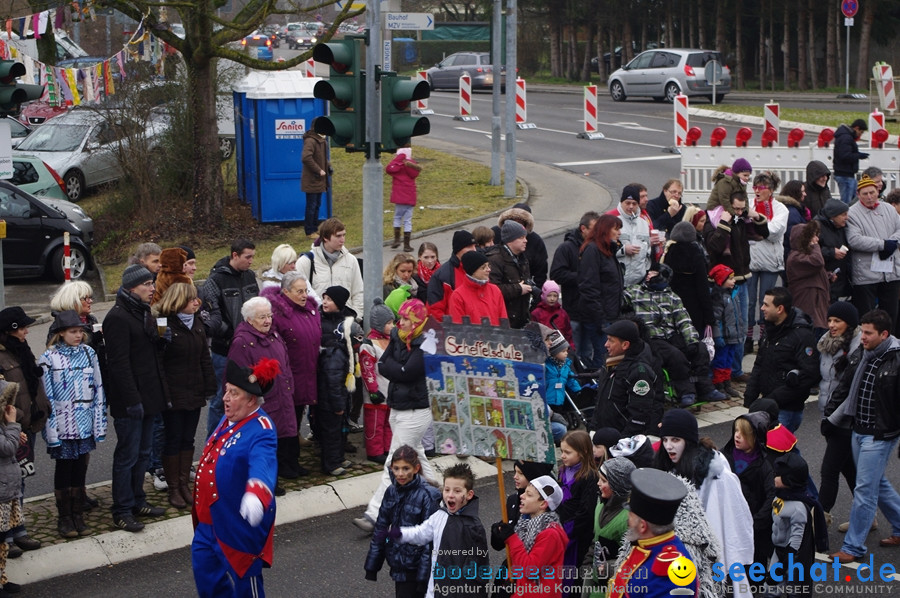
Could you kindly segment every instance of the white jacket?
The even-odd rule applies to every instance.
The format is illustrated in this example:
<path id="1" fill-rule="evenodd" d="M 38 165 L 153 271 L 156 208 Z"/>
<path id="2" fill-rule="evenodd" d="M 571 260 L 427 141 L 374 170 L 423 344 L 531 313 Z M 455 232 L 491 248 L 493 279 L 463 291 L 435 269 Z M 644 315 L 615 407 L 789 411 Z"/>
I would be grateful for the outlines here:
<path id="1" fill-rule="evenodd" d="M 787 227 L 789 213 L 787 207 L 773 197 L 771 201 L 773 209 L 773 217 L 768 222 L 768 237 L 760 241 L 749 241 L 751 259 L 750 264 L 751 271 L 760 272 L 780 272 L 785 269 L 784 246 L 784 237 Z M 751 197 L 750 202 L 754 201 Z"/>
<path id="2" fill-rule="evenodd" d="M 623 222 L 619 240 L 623 247 L 617 252 L 616 259 L 625 266 L 624 279 L 624 286 L 628 286 L 642 282 L 650 265 L 650 231 L 649 224 L 641 217 L 640 212 L 632 216 L 624 211 L 620 203 L 617 209 L 619 219 Z M 629 244 L 641 246 L 640 252 L 632 256 L 625 255 L 624 247 Z"/>
<path id="3" fill-rule="evenodd" d="M 852 261 L 851 276 L 853 285 L 865 285 L 900 280 L 900 255 L 895 251 L 893 255 L 893 273 L 872 272 L 872 257 L 884 248 L 884 240 L 889 239 L 900 241 L 900 218 L 893 206 L 885 202 L 881 202 L 873 209 L 869 209 L 857 202 L 850 206 L 846 229 L 847 233 L 847 243 L 850 249 L 850 257 Z"/>
<path id="4" fill-rule="evenodd" d="M 317 294 L 321 297 L 327 288 L 333 286 L 341 286 L 350 291 L 350 297 L 346 305 L 356 312 L 357 318 L 362 319 L 364 311 L 363 282 L 357 258 L 345 248 L 341 248 L 341 255 L 333 265 L 329 265 L 321 245 L 312 247 L 312 252 L 314 259 L 314 271 L 311 272 L 310 261 L 306 254 L 301 254 L 296 263 L 296 270 L 305 276 Z"/>

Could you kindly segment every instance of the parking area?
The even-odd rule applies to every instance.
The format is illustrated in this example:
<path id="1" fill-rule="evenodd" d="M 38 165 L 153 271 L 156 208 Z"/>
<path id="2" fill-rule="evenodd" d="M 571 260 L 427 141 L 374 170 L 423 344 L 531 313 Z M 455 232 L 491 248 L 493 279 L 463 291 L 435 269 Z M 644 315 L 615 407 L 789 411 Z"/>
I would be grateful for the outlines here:
<path id="1" fill-rule="evenodd" d="M 5 280 L 5 306 L 21 306 L 31 317 L 45 316 L 49 318 L 50 310 L 50 299 L 60 285 L 46 277 L 40 278 Z M 99 301 L 103 301 L 103 291 L 98 270 L 94 269 L 86 273 L 83 280 L 91 285 L 94 290 L 94 295 Z"/>

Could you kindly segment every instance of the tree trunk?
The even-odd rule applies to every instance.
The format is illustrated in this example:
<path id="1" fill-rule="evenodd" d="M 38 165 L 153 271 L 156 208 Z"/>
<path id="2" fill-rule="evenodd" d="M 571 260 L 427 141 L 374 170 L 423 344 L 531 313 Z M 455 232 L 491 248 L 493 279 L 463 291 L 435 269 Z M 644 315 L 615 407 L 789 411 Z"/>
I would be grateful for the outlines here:
<path id="1" fill-rule="evenodd" d="M 758 40 L 758 69 L 759 87 L 761 91 L 765 91 L 766 81 L 766 36 L 765 27 L 766 23 L 764 15 L 764 6 L 761 2 L 760 9 L 759 31 Z"/>
<path id="2" fill-rule="evenodd" d="M 841 75 L 841 70 L 843 63 L 841 59 L 841 38 L 838 20 L 839 8 L 840 0 L 831 0 L 831 7 L 827 10 L 828 16 L 826 51 L 826 87 L 837 87 L 843 79 Z"/>
<path id="3" fill-rule="evenodd" d="M 673 47 L 675 46 L 673 18 L 673 3 L 671 0 L 664 3 L 665 7 L 664 16 L 665 16 L 666 32 L 667 47 Z"/>
<path id="4" fill-rule="evenodd" d="M 724 55 L 726 51 L 726 8 L 723 2 L 716 2 L 716 27 L 715 50 Z"/>
<path id="5" fill-rule="evenodd" d="M 815 0 L 808 0 L 808 4 L 807 17 L 801 19 L 801 23 L 808 18 L 808 43 L 806 46 L 808 57 L 807 63 L 811 80 L 811 85 L 812 89 L 818 89 L 819 85 L 819 79 L 818 74 L 820 65 L 817 62 L 817 49 L 819 46 L 819 39 L 817 38 L 815 24 Z"/>
<path id="6" fill-rule="evenodd" d="M 704 20 L 706 12 L 705 2 L 701 0 L 696 14 L 697 16 L 696 21 L 697 19 L 698 48 L 702 49 L 706 49 L 706 36 Z"/>
<path id="7" fill-rule="evenodd" d="M 871 71 L 869 62 L 870 36 L 878 4 L 877 0 L 868 0 L 865 2 L 861 3 L 862 17 L 862 23 L 860 31 L 859 44 L 859 55 L 858 60 L 855 86 L 867 92 L 869 88 L 868 83 Z M 857 13 L 857 17 L 861 16 Z"/>
<path id="8" fill-rule="evenodd" d="M 807 59 L 809 43 L 807 41 L 807 29 L 804 25 L 807 21 L 808 15 L 805 2 L 804 0 L 798 0 L 798 19 L 797 54 L 798 65 L 797 74 L 798 90 L 807 90 L 808 86 Z"/>
<path id="9" fill-rule="evenodd" d="M 216 112 L 208 107 L 216 105 L 216 61 L 195 54 L 191 60 L 186 60 L 188 80 L 189 108 L 192 120 L 193 145 L 193 188 L 192 207 L 193 225 L 196 230 L 213 231 L 224 225 L 224 184 L 221 172 L 221 162 L 218 150 L 218 139 Z"/>
<path id="10" fill-rule="evenodd" d="M 781 46 L 783 62 L 783 89 L 786 91 L 790 89 L 791 81 L 791 63 L 790 26 L 790 15 L 791 11 L 790 2 L 783 0 L 783 37 Z"/>
<path id="11" fill-rule="evenodd" d="M 580 80 L 585 81 L 590 81 L 591 73 L 591 66 L 592 50 L 594 45 L 594 41 L 597 31 L 597 25 L 595 21 L 591 20 L 587 27 L 587 38 L 584 49 L 584 56 L 582 64 L 581 75 Z"/>
<path id="12" fill-rule="evenodd" d="M 695 29 L 696 25 L 695 8 L 695 2 L 688 2 L 687 5 L 687 23 L 686 23 L 688 31 L 688 45 L 692 48 L 702 48 L 702 46 L 695 45 Z"/>
<path id="13" fill-rule="evenodd" d="M 743 25 L 742 21 L 743 7 L 743 0 L 736 0 L 735 13 L 735 61 L 736 59 L 735 69 L 737 81 L 737 89 L 744 89 L 745 83 L 744 60 L 742 37 L 742 33 Z"/>
<path id="14" fill-rule="evenodd" d="M 551 23 L 550 30 L 550 55 L 551 77 L 562 77 L 563 72 L 562 67 L 561 42 L 561 27 L 556 23 Z"/>

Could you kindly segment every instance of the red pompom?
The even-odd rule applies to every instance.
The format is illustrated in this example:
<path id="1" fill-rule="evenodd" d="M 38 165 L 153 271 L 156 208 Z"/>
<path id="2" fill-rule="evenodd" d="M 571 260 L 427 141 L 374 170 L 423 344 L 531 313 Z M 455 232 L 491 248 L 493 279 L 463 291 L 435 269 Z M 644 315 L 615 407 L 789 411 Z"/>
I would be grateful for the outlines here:
<path id="1" fill-rule="evenodd" d="M 280 372 L 280 365 L 277 360 L 269 358 L 261 358 L 257 363 L 252 366 L 252 372 L 259 382 L 261 386 L 265 386 L 271 384 Z"/>

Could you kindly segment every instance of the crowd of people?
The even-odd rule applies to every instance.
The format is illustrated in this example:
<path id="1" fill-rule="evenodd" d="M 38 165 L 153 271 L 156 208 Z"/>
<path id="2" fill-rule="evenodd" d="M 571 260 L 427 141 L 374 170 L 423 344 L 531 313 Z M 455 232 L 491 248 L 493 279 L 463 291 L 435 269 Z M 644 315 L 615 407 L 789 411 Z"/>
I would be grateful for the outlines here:
<path id="1" fill-rule="evenodd" d="M 513 517 L 490 527 L 493 546 L 509 549 L 510 565 L 592 566 L 585 583 L 610 578 L 627 585 L 614 561 L 631 558 L 621 535 L 648 547 L 674 532 L 678 554 L 695 562 L 701 595 L 719 595 L 724 589 L 710 578 L 710 565 L 725 558 L 745 564 L 793 555 L 805 559 L 818 539 L 817 516 L 829 523 L 842 475 L 854 495 L 846 539 L 834 558 L 848 563 L 863 557 L 877 506 L 894 526 L 882 546 L 900 546 L 900 498 L 884 477 L 885 462 L 900 438 L 897 319 L 900 290 L 900 191 L 881 201 L 882 174 L 871 169 L 855 180 L 855 202 L 828 196 L 828 167 L 815 160 L 807 166 L 807 180 L 785 183 L 742 158 L 718 171 L 706 209 L 682 204 L 683 183 L 670 179 L 656 199 L 638 182 L 624 187 L 618 205 L 607 213 L 586 212 L 550 257 L 526 203 L 501 212 L 495 227 L 455 231 L 446 261 L 432 242 L 411 247 L 409 208 L 398 188 L 393 248 L 400 249 L 384 270 L 382 297 L 366 307 L 359 262 L 344 246 L 347 230 L 337 217 L 321 222 L 306 253 L 281 244 L 260 276 L 253 271 L 255 243 L 237 239 L 198 288 L 193 281 L 197 266 L 192 248 L 141 244 L 123 275 L 114 306 L 100 323 L 92 313 L 92 287 L 82 282 L 66 282 L 55 295 L 47 351 L 35 358 L 24 339 L 33 320 L 18 306 L 0 310 L 0 361 L 15 416 L 3 428 L 21 439 L 10 458 L 23 467 L 20 493 L 0 506 L 5 541 L 0 552 L 38 549 L 20 516 L 27 468 L 39 432 L 53 461 L 59 535 L 69 538 L 90 533 L 82 514 L 97 504 L 84 490 L 90 452 L 106 437 L 108 411 L 117 434 L 112 473 L 113 525 L 134 533 L 165 510 L 148 502 L 143 479 L 148 471 L 173 508 L 193 510 L 196 530 L 194 556 L 201 596 L 236 578 L 248 592 L 261 588 L 261 566 L 270 560 L 275 497 L 285 493 L 279 481 L 309 474 L 300 463 L 300 450 L 316 442 L 322 473 L 339 477 L 349 470 L 350 430 L 364 430 L 366 458 L 384 466 L 381 483 L 356 526 L 374 536 L 365 569 L 370 580 L 387 560 L 399 596 L 433 595 L 445 582 L 431 575 L 443 541 L 483 543 L 470 472 L 463 468 L 444 471 L 443 504 L 431 485 L 441 485 L 429 459 L 435 452 L 422 346 L 428 321 L 524 327 L 537 322 L 547 345 L 547 414 L 565 412 L 587 377 L 597 381 L 588 431 L 571 430 L 573 421 L 553 416 L 550 428 L 562 454 L 558 480 L 541 464 L 517 464 Z M 721 451 L 698 435 L 694 415 L 676 408 L 729 398 L 742 398 L 751 413 L 735 421 L 731 440 Z M 826 448 L 818 490 L 794 444 L 809 394 L 818 392 Z M 205 404 L 207 445 L 196 469 L 194 439 Z M 419 166 L 403 153 L 391 167 L 413 184 Z M 752 528 L 751 545 L 737 543 L 731 531 Z M 743 371 L 743 356 L 756 352 L 752 371 Z M 675 486 L 648 469 L 678 475 Z M 662 437 L 655 456 L 647 435 Z M 230 537 L 236 553 L 220 547 Z M 211 562 L 224 574 L 210 577 Z M 302 434 L 304 416 L 312 435 Z M 622 510 L 629 494 L 631 515 Z"/>

